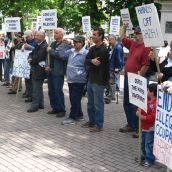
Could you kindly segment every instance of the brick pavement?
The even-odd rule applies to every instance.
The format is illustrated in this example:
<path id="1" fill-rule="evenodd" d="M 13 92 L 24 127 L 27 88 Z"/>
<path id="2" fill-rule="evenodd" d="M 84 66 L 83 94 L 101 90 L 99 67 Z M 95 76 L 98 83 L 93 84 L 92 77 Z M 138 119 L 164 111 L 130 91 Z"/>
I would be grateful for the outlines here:
<path id="1" fill-rule="evenodd" d="M 47 84 L 44 85 L 45 101 L 45 109 L 34 113 L 27 113 L 26 111 L 29 106 L 29 104 L 24 103 L 20 93 L 17 101 L 15 95 L 7 95 L 8 88 L 0 87 L 0 95 L 1 99 L 0 104 L 0 172 L 80 172 L 164 172 L 167 170 L 161 165 L 157 164 L 153 167 L 149 168 L 142 167 L 135 163 L 133 159 L 137 154 L 138 143 L 136 139 L 131 138 L 131 134 L 124 134 L 118 132 L 119 127 L 125 125 L 125 118 L 122 106 L 122 94 L 120 97 L 119 104 L 113 103 L 105 105 L 105 120 L 104 131 L 99 133 L 89 133 L 88 129 L 80 128 L 81 122 L 79 122 L 75 125 L 64 126 L 60 125 L 63 118 L 58 119 L 53 115 L 46 115 L 47 111 L 50 110 L 48 97 L 47 94 Z M 67 112 L 69 112 L 68 90 L 66 85 L 65 87 L 65 93 Z M 87 118 L 86 108 L 87 98 L 84 97 L 82 103 L 85 116 Z"/>

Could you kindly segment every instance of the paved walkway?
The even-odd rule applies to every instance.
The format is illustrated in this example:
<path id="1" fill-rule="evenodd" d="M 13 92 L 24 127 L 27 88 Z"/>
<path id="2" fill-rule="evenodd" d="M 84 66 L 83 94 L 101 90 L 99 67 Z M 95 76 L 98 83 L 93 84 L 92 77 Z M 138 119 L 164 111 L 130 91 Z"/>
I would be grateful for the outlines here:
<path id="1" fill-rule="evenodd" d="M 125 118 L 122 106 L 122 96 L 120 96 L 119 104 L 113 103 L 105 105 L 105 120 L 104 131 L 99 133 L 91 133 L 86 129 L 80 127 L 81 123 L 79 121 L 76 125 L 62 126 L 61 124 L 62 118 L 57 119 L 54 115 L 48 115 L 46 111 L 50 110 L 48 97 L 47 94 L 47 84 L 44 85 L 45 99 L 45 109 L 34 113 L 27 113 L 26 111 L 29 106 L 29 104 L 24 103 L 24 101 L 21 97 L 21 92 L 17 101 L 15 95 L 7 95 L 8 89 L 0 86 L 0 95 L 1 99 L 0 104 L 0 172 L 45 172 L 55 171 L 56 172 L 164 172 L 167 170 L 160 165 L 149 168 L 142 167 L 135 163 L 133 159 L 137 155 L 138 145 L 137 139 L 133 139 L 130 134 L 124 134 L 118 132 L 119 127 L 125 125 Z M 66 85 L 65 87 L 65 94 L 67 111 L 68 113 L 70 108 L 68 98 L 68 90 Z M 83 98 L 82 104 L 85 116 L 87 118 L 86 106 L 87 98 Z"/>

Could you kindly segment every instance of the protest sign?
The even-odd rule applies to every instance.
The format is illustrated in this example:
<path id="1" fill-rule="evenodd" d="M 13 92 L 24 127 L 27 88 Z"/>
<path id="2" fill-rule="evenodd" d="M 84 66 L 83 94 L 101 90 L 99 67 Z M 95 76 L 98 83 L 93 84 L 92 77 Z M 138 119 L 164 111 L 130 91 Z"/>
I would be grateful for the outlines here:
<path id="1" fill-rule="evenodd" d="M 141 29 L 144 41 L 145 47 L 159 47 L 164 45 L 164 41 L 159 21 L 157 10 L 154 4 L 152 4 L 154 3 L 150 4 L 139 6 L 135 8 L 136 10 L 137 16 L 139 23 L 139 25 Z"/>
<path id="2" fill-rule="evenodd" d="M 121 20 L 122 18 L 123 23 L 129 23 L 127 30 L 128 33 L 131 34 L 133 33 L 133 29 L 132 31 L 133 25 L 131 21 L 130 14 L 128 8 L 124 8 L 126 9 L 122 9 L 120 10 L 121 16 Z"/>
<path id="3" fill-rule="evenodd" d="M 86 32 L 87 33 L 91 31 L 91 25 L 90 20 L 90 16 L 86 16 L 82 17 L 82 22 L 83 32 Z"/>
<path id="4" fill-rule="evenodd" d="M 42 26 L 42 17 L 41 16 L 37 16 L 36 26 L 36 30 L 40 30 Z"/>
<path id="5" fill-rule="evenodd" d="M 6 32 L 21 32 L 20 19 L 19 17 L 13 17 L 9 18 L 6 18 L 4 19 L 5 29 Z"/>
<path id="6" fill-rule="evenodd" d="M 131 73 L 128 72 L 128 77 L 129 93 L 129 102 L 144 110 L 146 113 L 147 111 L 147 80 L 143 77 L 139 75 Z"/>
<path id="7" fill-rule="evenodd" d="M 42 10 L 42 28 L 46 30 L 55 30 L 57 27 L 57 11 L 56 9 L 53 9 L 49 10 Z"/>
<path id="8" fill-rule="evenodd" d="M 110 32 L 108 33 L 115 35 L 119 35 L 120 27 L 120 16 L 111 16 L 110 28 Z"/>
<path id="9" fill-rule="evenodd" d="M 165 165 L 169 168 L 172 169 L 172 94 L 170 93 L 164 92 L 160 85 L 158 86 L 157 95 L 157 107 L 156 116 L 155 127 L 154 142 L 154 146 L 153 150 L 154 154 L 156 157 L 157 161 Z"/>
<path id="10" fill-rule="evenodd" d="M 1 42 L 0 43 L 0 59 L 4 59 L 5 57 L 5 45 L 3 41 Z"/>
<path id="11" fill-rule="evenodd" d="M 14 60 L 13 69 L 12 75 L 15 76 L 25 78 L 29 78 L 30 76 L 30 66 L 28 62 L 28 58 L 29 54 L 31 51 L 26 51 L 26 50 L 22 52 L 21 50 L 15 50 L 15 56 Z"/>

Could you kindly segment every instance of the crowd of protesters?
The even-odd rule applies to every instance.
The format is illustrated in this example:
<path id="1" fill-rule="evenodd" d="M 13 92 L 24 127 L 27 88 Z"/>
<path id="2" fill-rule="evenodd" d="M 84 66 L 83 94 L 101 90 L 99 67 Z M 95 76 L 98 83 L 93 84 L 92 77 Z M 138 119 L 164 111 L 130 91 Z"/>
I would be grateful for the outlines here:
<path id="1" fill-rule="evenodd" d="M 54 40 L 49 47 L 46 40 L 46 35 L 44 31 L 37 31 L 27 30 L 23 33 L 7 33 L 6 37 L 1 33 L 0 41 L 4 43 L 6 55 L 4 59 L 0 59 L 0 80 L 5 83 L 1 85 L 9 88 L 8 94 L 15 94 L 22 89 L 22 83 L 18 83 L 20 78 L 15 76 L 10 77 L 12 72 L 15 55 L 15 50 L 18 49 L 22 51 L 27 50 L 31 51 L 28 58 L 28 62 L 31 66 L 29 79 L 25 79 L 25 90 L 23 94 L 24 101 L 32 103 L 27 111 L 29 113 L 35 112 L 40 109 L 44 109 L 44 100 L 43 87 L 44 79 L 48 78 L 48 93 L 51 110 L 46 113 L 51 114 L 55 114 L 57 118 L 67 116 L 62 122 L 63 125 L 72 124 L 84 119 L 81 104 L 83 93 L 86 87 L 88 100 L 87 108 L 88 116 L 88 121 L 82 124 L 81 127 L 88 128 L 90 132 L 100 132 L 103 130 L 104 118 L 104 96 L 105 88 L 109 87 L 109 98 L 114 101 L 116 94 L 120 94 L 120 77 L 116 78 L 116 73 L 120 74 L 124 69 L 124 91 L 123 106 L 127 121 L 127 125 L 118 130 L 123 133 L 130 132 L 137 132 L 132 136 L 137 138 L 138 126 L 138 117 L 142 122 L 142 149 L 143 155 L 142 160 L 144 160 L 143 165 L 148 166 L 152 165 L 156 159 L 152 153 L 153 143 L 153 130 L 155 121 L 156 107 L 156 96 L 157 84 L 148 84 L 148 112 L 145 113 L 134 105 L 129 102 L 129 89 L 127 72 L 138 74 L 150 80 L 150 71 L 152 71 L 151 75 L 155 75 L 157 71 L 155 64 L 155 59 L 151 47 L 145 48 L 142 33 L 140 27 L 134 27 L 134 39 L 126 37 L 126 30 L 128 25 L 124 23 L 121 33 L 120 41 L 117 36 L 111 35 L 105 39 L 105 34 L 103 28 L 94 28 L 90 40 L 86 41 L 84 35 L 77 35 L 70 41 L 64 39 L 64 32 L 63 28 L 57 28 L 54 32 Z M 157 78 L 159 81 L 172 81 L 172 41 L 168 47 L 166 40 L 165 42 L 166 51 L 159 53 L 160 72 Z M 63 89 L 65 75 L 67 79 L 69 91 L 69 98 L 71 106 L 69 114 L 66 116 L 65 101 Z M 124 57 L 123 46 L 127 48 L 129 52 L 127 59 L 124 66 Z M 4 79 L 2 73 L 2 66 L 4 69 Z M 115 85 L 113 84 L 112 80 L 114 80 Z"/>

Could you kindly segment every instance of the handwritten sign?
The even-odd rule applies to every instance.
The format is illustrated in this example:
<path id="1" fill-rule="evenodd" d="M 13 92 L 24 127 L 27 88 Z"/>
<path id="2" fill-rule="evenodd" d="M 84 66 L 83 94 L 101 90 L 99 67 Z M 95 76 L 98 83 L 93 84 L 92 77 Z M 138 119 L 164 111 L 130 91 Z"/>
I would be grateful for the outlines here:
<path id="1" fill-rule="evenodd" d="M 144 110 L 146 113 L 147 111 L 147 80 L 143 77 L 139 75 L 131 73 L 128 72 L 128 77 L 129 93 L 129 102 Z"/>
<path id="2" fill-rule="evenodd" d="M 137 15 L 139 23 L 139 25 L 141 29 L 143 36 L 145 47 L 157 47 L 162 46 L 164 45 L 164 41 L 159 21 L 157 10 L 154 4 L 152 3 L 153 4 L 142 5 L 144 6 L 139 6 L 135 8 L 136 10 Z"/>
<path id="3" fill-rule="evenodd" d="M 42 10 L 42 28 L 46 30 L 53 30 L 57 28 L 57 11 L 56 9 L 53 9 L 49 10 Z"/>
<path id="4" fill-rule="evenodd" d="M 111 16 L 110 29 L 110 34 L 119 35 L 120 27 L 120 16 Z"/>
<path id="5" fill-rule="evenodd" d="M 169 168 L 172 169 L 172 94 L 164 92 L 160 85 L 158 86 L 157 97 L 157 108 L 155 126 L 154 143 L 154 147 L 153 151 L 156 157 L 159 162 L 165 165 Z"/>
<path id="6" fill-rule="evenodd" d="M 36 30 L 40 30 L 42 26 L 42 16 L 37 16 L 36 26 Z"/>
<path id="7" fill-rule="evenodd" d="M 4 59 L 5 57 L 5 45 L 3 41 L 1 42 L 0 43 L 0 59 Z"/>
<path id="8" fill-rule="evenodd" d="M 90 17 L 91 16 L 85 16 L 83 17 L 82 18 L 82 22 L 83 32 L 86 32 L 87 33 L 91 31 Z"/>
<path id="9" fill-rule="evenodd" d="M 20 19 L 19 17 L 13 17 L 9 18 L 5 18 L 4 22 L 5 20 L 4 24 L 5 22 L 5 31 L 8 32 L 21 32 Z"/>
<path id="10" fill-rule="evenodd" d="M 30 67 L 28 62 L 28 58 L 29 54 L 31 51 L 26 51 L 26 49 L 23 53 L 21 50 L 15 50 L 15 56 L 14 60 L 13 69 L 12 75 L 15 76 L 25 78 L 29 78 L 30 76 Z"/>
<path id="11" fill-rule="evenodd" d="M 123 23 L 129 23 L 127 30 L 128 33 L 131 34 L 133 33 L 133 29 L 132 31 L 133 25 L 131 21 L 130 14 L 128 8 L 124 8 L 126 9 L 122 9 L 120 10 L 121 16 Z"/>

